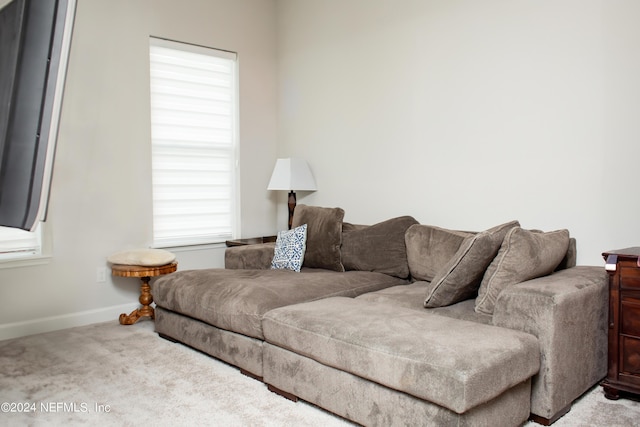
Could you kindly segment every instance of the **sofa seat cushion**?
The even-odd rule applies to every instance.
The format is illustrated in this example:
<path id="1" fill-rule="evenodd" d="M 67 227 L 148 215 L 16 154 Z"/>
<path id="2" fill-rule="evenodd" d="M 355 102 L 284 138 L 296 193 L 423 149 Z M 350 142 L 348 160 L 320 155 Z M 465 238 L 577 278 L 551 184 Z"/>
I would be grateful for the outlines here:
<path id="1" fill-rule="evenodd" d="M 266 341 L 329 366 L 434 403 L 458 413 L 462 413 L 499 395 L 503 392 L 533 376 L 539 369 L 539 347 L 535 337 L 523 332 L 431 314 L 427 311 L 420 313 L 412 309 L 354 299 L 338 297 L 284 307 L 267 312 L 263 320 L 263 328 Z"/>
<path id="2" fill-rule="evenodd" d="M 408 285 L 396 286 L 364 294 L 357 297 L 358 299 L 371 302 L 387 304 L 414 309 L 421 312 L 426 310 L 423 304 L 424 295 L 426 291 L 426 282 L 418 281 L 420 282 L 414 282 Z"/>
<path id="3" fill-rule="evenodd" d="M 463 320 L 467 320 L 484 324 L 492 324 L 492 316 L 481 313 L 475 312 L 475 299 L 470 299 L 448 306 L 433 308 L 424 308 L 423 299 L 428 282 L 417 281 L 408 285 L 396 286 L 360 295 L 355 299 L 392 305 L 409 308 L 422 312 L 427 311 L 431 313 Z"/>
<path id="4" fill-rule="evenodd" d="M 364 293 L 402 284 L 407 281 L 380 273 L 354 271 L 340 273 L 328 270 L 303 268 L 301 274 L 288 270 L 234 270 L 222 269 L 188 270 L 176 272 L 159 278 L 152 284 L 152 291 L 156 305 L 197 319 L 222 329 L 239 333 L 263 340 L 261 322 L 263 314 L 272 309 L 282 306 L 334 296 L 354 297 Z"/>

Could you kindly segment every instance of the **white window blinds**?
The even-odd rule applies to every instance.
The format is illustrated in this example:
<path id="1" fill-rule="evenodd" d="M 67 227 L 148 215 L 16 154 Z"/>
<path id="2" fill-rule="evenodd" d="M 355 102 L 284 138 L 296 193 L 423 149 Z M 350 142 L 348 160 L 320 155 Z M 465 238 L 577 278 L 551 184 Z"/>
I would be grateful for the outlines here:
<path id="1" fill-rule="evenodd" d="M 236 215 L 236 172 L 235 168 L 237 108 L 236 55 L 228 52 L 151 38 L 150 47 L 150 65 L 153 201 L 153 224 L 154 246 L 162 247 L 220 242 L 233 237 Z"/>

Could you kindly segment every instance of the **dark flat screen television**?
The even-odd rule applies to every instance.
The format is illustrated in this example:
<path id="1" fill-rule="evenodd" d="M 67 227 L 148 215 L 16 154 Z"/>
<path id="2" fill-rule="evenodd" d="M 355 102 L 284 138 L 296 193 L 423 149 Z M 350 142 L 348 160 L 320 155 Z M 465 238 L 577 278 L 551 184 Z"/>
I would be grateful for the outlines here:
<path id="1" fill-rule="evenodd" d="M 41 217 L 46 206 L 65 77 L 75 10 L 75 0 L 0 0 L 0 225 L 32 230 Z"/>

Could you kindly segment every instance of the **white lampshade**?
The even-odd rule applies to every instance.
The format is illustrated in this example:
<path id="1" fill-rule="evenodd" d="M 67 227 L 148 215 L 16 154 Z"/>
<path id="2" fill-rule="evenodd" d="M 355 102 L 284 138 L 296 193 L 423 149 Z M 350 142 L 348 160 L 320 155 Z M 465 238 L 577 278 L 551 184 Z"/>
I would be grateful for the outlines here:
<path id="1" fill-rule="evenodd" d="M 309 191 L 314 191 L 317 189 L 315 180 L 306 161 L 302 159 L 292 158 L 287 158 L 283 159 L 277 159 L 267 190 Z"/>

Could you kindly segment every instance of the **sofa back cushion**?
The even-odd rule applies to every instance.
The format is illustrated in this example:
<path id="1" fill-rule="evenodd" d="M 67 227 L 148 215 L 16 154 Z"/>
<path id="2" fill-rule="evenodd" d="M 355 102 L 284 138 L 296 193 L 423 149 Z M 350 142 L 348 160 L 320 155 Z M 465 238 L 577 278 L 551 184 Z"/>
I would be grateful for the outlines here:
<path id="1" fill-rule="evenodd" d="M 575 237 L 570 237 L 567 252 L 564 257 L 560 264 L 556 267 L 555 271 L 558 271 L 570 268 L 575 267 L 577 263 L 577 245 Z"/>
<path id="2" fill-rule="evenodd" d="M 489 229 L 483 232 L 466 238 L 456 253 L 438 273 L 427 287 L 427 293 L 424 305 L 427 308 L 446 306 L 474 297 L 479 287 L 484 273 L 500 249 L 503 240 L 508 231 L 519 225 L 518 221 L 512 221 Z"/>
<path id="3" fill-rule="evenodd" d="M 364 228 L 369 227 L 369 225 L 357 224 L 355 224 L 347 222 L 343 222 L 343 226 L 342 228 L 343 234 L 346 233 L 353 231 L 364 229 Z M 344 235 L 343 238 L 344 240 Z"/>
<path id="4" fill-rule="evenodd" d="M 408 228 L 418 223 L 412 216 L 403 216 L 384 221 L 370 226 L 360 227 L 347 227 L 347 231 L 343 232 L 341 253 L 343 266 L 347 270 L 374 271 L 405 279 L 410 275 L 407 260 L 407 251 L 405 245 L 405 234 Z"/>
<path id="5" fill-rule="evenodd" d="M 342 227 L 344 215 L 344 210 L 340 208 L 327 208 L 323 207 L 309 206 L 302 204 L 298 204 L 295 209 L 292 221 L 292 228 L 307 224 L 306 250 L 304 257 L 303 266 L 311 268 L 322 268 L 339 272 L 343 272 L 344 268 L 341 259 L 341 254 L 340 250 L 342 239 Z"/>
<path id="6" fill-rule="evenodd" d="M 538 231 L 531 231 L 516 227 L 507 233 L 497 255 L 485 272 L 479 289 L 475 307 L 475 311 L 486 314 L 493 314 L 495 303 L 500 293 L 508 286 L 539 277 L 551 274 L 566 256 L 569 246 L 569 232 L 565 229 L 545 233 Z"/>
<path id="7" fill-rule="evenodd" d="M 411 275 L 414 280 L 431 282 L 436 274 L 444 268 L 451 258 L 455 255 L 463 241 L 467 238 L 474 235 L 473 233 L 460 231 L 450 230 L 430 225 L 416 224 L 408 228 L 405 238 L 408 266 Z"/>

